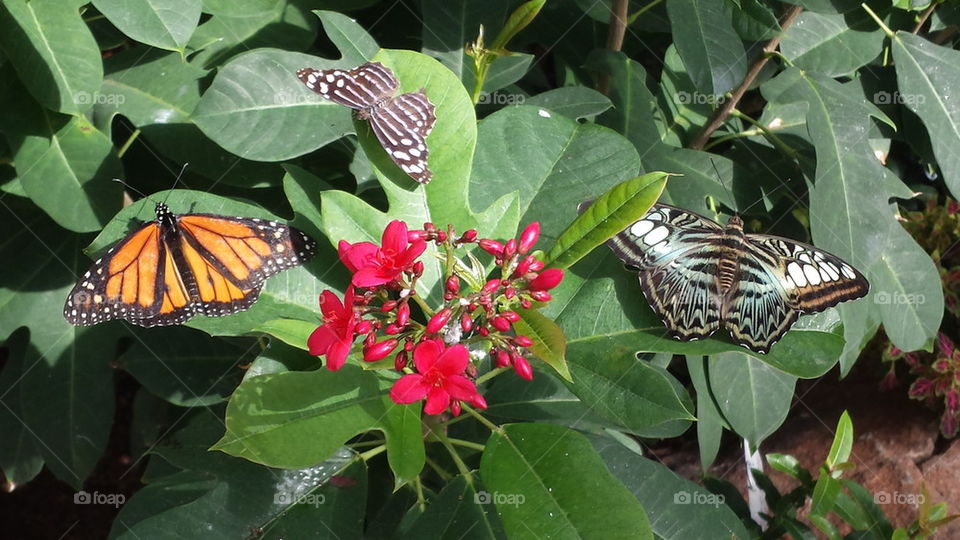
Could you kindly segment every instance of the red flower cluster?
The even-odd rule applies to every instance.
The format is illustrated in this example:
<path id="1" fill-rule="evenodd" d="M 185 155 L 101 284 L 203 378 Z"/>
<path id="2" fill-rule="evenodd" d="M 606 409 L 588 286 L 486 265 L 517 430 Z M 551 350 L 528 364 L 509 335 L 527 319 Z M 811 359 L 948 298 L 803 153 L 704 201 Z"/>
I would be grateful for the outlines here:
<path id="1" fill-rule="evenodd" d="M 457 236 L 451 227 L 444 231 L 427 222 L 422 230 L 409 230 L 403 221 L 392 221 L 383 232 L 381 244 L 340 242 L 338 248 L 341 261 L 353 274 L 342 303 L 331 291 L 324 291 L 320 298 L 323 323 L 307 340 L 311 354 L 326 357 L 328 370 L 336 370 L 343 366 L 357 336 L 363 336 L 363 361 L 376 362 L 393 355 L 392 367 L 404 374 L 389 392 L 394 402 L 406 404 L 426 399 L 424 410 L 427 414 L 438 414 L 448 409 L 455 415 L 460 414 L 463 402 L 483 410 L 487 404 L 476 388 L 477 365 L 472 364 L 470 350 L 487 350 L 495 367 L 510 367 L 524 379 L 531 379 L 534 373 L 524 352 L 534 344 L 528 336 L 510 334 L 514 325 L 521 317 L 516 308 L 532 309 L 535 302 L 547 302 L 552 298 L 548 291 L 562 282 L 563 270 L 544 268 L 544 263 L 529 253 L 539 236 L 539 223 L 532 223 L 521 234 L 519 240 L 511 239 L 504 244 L 491 239 L 478 239 L 474 229 Z M 425 251 L 428 242 L 433 242 L 445 256 L 444 304 L 433 310 L 416 295 L 416 286 L 424 271 L 424 263 L 418 259 Z M 492 280 L 465 269 L 470 267 L 455 257 L 455 250 L 474 243 L 494 257 L 500 276 Z M 412 306 L 417 312 L 427 314 L 426 323 L 420 323 L 411 316 Z"/>

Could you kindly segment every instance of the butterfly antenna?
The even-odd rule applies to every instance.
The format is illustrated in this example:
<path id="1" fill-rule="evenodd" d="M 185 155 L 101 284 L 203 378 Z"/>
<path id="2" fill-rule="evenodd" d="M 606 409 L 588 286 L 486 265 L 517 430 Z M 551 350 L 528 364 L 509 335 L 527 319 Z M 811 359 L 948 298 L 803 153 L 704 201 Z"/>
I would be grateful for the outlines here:
<path id="1" fill-rule="evenodd" d="M 113 178 L 112 180 L 122 185 L 129 190 L 130 190 L 141 196 L 141 197 L 152 201 L 151 197 L 132 185 L 119 178 Z"/>
<path id="2" fill-rule="evenodd" d="M 185 187 L 187 185 L 181 180 L 189 163 L 185 162 L 182 167 L 180 171 L 177 175 L 172 185 L 163 201 L 165 204 L 176 187 L 178 183 L 183 183 Z"/>

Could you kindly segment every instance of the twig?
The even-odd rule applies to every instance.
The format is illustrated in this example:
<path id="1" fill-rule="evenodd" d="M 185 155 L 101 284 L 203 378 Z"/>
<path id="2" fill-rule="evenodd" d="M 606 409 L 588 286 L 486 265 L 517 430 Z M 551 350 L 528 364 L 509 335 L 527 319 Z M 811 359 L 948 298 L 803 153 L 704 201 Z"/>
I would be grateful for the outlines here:
<path id="1" fill-rule="evenodd" d="M 627 13 L 629 4 L 629 0 L 614 0 L 611 11 L 606 47 L 612 51 L 621 51 L 627 26 Z M 609 92 L 610 82 L 610 73 L 602 73 L 598 79 L 597 90 L 605 95 Z"/>
<path id="2" fill-rule="evenodd" d="M 928 19 L 932 14 L 934 10 L 937 6 L 939 2 L 931 2 L 930 6 L 925 10 L 920 19 L 915 26 L 912 31 L 913 34 L 917 34 Z"/>
<path id="3" fill-rule="evenodd" d="M 733 91 L 731 97 L 725 101 L 722 106 L 713 113 L 707 124 L 690 144 L 689 148 L 699 150 L 703 149 L 713 132 L 721 127 L 769 60 L 769 54 L 775 51 L 787 30 L 802 11 L 802 7 L 795 5 L 788 10 L 780 24 L 782 31 L 765 45 L 760 56 L 753 62 L 740 85 Z"/>

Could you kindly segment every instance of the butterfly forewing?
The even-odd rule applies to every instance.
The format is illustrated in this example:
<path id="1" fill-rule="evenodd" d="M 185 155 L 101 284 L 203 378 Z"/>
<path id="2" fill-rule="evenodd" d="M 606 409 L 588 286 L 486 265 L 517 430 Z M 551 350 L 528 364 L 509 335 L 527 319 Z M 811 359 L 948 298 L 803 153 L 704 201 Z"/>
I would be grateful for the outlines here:
<path id="1" fill-rule="evenodd" d="M 843 301 L 859 298 L 867 294 L 870 286 L 862 274 L 840 258 L 809 245 L 776 236 L 743 234 L 741 220 L 735 219 L 725 229 L 705 218 L 678 208 L 657 204 L 641 219 L 607 242 L 616 255 L 629 265 L 639 267 L 641 287 L 648 302 L 664 322 L 670 335 L 684 341 L 702 338 L 710 335 L 722 324 L 737 343 L 756 352 L 765 353 L 789 330 L 801 313 L 816 313 Z"/>
<path id="2" fill-rule="evenodd" d="M 436 119 L 435 108 L 422 90 L 393 97 L 399 86 L 399 82 L 388 68 L 377 62 L 369 62 L 351 70 L 329 70 L 301 69 L 297 74 L 301 81 L 309 88 L 327 99 L 357 110 L 358 119 L 368 120 L 373 132 L 392 161 L 414 180 L 421 183 L 428 183 L 433 176 L 428 166 L 428 151 L 425 138 L 430 134 Z"/>

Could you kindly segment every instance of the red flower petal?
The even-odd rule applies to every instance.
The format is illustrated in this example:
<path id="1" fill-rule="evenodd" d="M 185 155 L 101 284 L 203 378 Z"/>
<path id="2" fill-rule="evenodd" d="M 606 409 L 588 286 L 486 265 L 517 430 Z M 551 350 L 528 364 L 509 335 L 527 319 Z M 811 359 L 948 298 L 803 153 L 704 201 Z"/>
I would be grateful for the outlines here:
<path id="1" fill-rule="evenodd" d="M 373 287 L 390 282 L 396 275 L 384 275 L 381 268 L 373 266 L 366 266 L 361 268 L 353 275 L 352 280 L 353 285 L 360 287 Z"/>
<path id="2" fill-rule="evenodd" d="M 309 352 L 312 355 L 321 355 L 325 354 L 329 348 L 337 339 L 334 331 L 326 325 L 322 325 L 312 332 L 307 341 Z"/>
<path id="3" fill-rule="evenodd" d="M 395 383 L 391 389 L 390 394 L 392 401 L 399 404 L 409 404 L 421 400 L 427 396 L 428 387 L 422 384 L 423 377 L 419 374 L 407 374 L 402 377 Z"/>
<path id="4" fill-rule="evenodd" d="M 424 408 L 424 412 L 431 415 L 440 414 L 449 407 L 451 400 L 450 394 L 443 387 L 431 387 L 429 391 L 428 391 L 426 404 Z"/>
<path id="5" fill-rule="evenodd" d="M 343 366 L 352 346 L 352 341 L 339 341 L 332 344 L 326 354 L 327 368 L 332 371 L 337 371 Z"/>
<path id="6" fill-rule="evenodd" d="M 454 400 L 471 402 L 478 393 L 475 384 L 464 376 L 460 375 L 448 376 L 444 381 L 444 387 Z"/>
<path id="7" fill-rule="evenodd" d="M 319 303 L 321 311 L 325 317 L 332 315 L 338 315 L 344 311 L 344 304 L 340 301 L 339 297 L 329 290 L 324 290 L 320 296 Z"/>
<path id="8" fill-rule="evenodd" d="M 346 257 L 344 264 L 354 272 L 368 265 L 371 259 L 375 258 L 379 251 L 379 247 L 369 242 L 362 242 L 351 245 L 341 257 L 342 261 Z"/>
<path id="9" fill-rule="evenodd" d="M 463 373 L 469 361 L 469 353 L 464 345 L 459 344 L 444 350 L 433 367 L 447 377 Z"/>
<path id="10" fill-rule="evenodd" d="M 426 373 L 435 365 L 443 350 L 443 346 L 438 340 L 428 339 L 420 342 L 416 347 L 413 354 L 415 367 L 419 373 Z"/>

